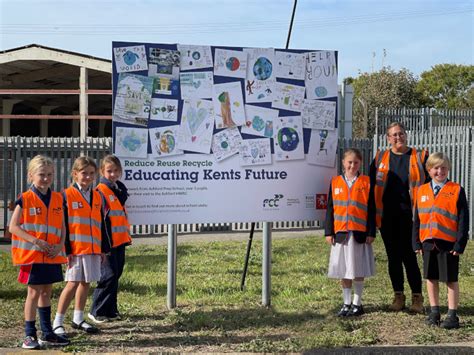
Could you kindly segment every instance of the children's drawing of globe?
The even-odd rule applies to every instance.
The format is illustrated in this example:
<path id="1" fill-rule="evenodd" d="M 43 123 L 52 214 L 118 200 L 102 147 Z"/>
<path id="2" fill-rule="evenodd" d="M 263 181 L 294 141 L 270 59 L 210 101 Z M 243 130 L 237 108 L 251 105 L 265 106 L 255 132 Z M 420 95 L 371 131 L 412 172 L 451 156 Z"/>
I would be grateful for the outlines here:
<path id="1" fill-rule="evenodd" d="M 142 143 L 138 137 L 132 133 L 131 135 L 128 135 L 123 138 L 122 145 L 128 150 L 132 152 L 134 152 L 138 150 L 141 147 Z"/>
<path id="2" fill-rule="evenodd" d="M 128 65 L 132 65 L 139 57 L 138 54 L 132 52 L 128 50 L 127 50 L 125 54 L 124 53 L 123 58 L 124 62 Z"/>
<path id="3" fill-rule="evenodd" d="M 272 72 L 272 64 L 267 58 L 263 57 L 259 57 L 256 61 L 253 67 L 253 72 L 257 80 L 265 80 L 269 78 L 271 76 Z"/>
<path id="4" fill-rule="evenodd" d="M 265 127 L 265 123 L 263 119 L 258 116 L 254 116 L 253 120 L 252 121 L 252 127 L 257 131 L 262 131 Z"/>
<path id="5" fill-rule="evenodd" d="M 227 59 L 226 64 L 227 69 L 231 71 L 235 71 L 239 69 L 240 65 L 240 61 L 235 57 L 231 57 Z"/>
<path id="6" fill-rule="evenodd" d="M 192 58 L 195 60 L 199 60 L 201 56 L 200 52 L 196 51 L 195 50 L 192 54 Z"/>
<path id="7" fill-rule="evenodd" d="M 172 131 L 166 130 L 162 135 L 160 139 L 160 151 L 164 153 L 172 153 L 175 147 L 175 139 Z"/>
<path id="8" fill-rule="evenodd" d="M 278 131 L 277 137 L 278 143 L 281 149 L 285 151 L 292 151 L 296 149 L 298 145 L 299 141 L 299 137 L 297 131 L 292 128 L 288 127 L 284 127 Z"/>
<path id="9" fill-rule="evenodd" d="M 328 93 L 326 88 L 322 86 L 320 86 L 315 88 L 315 93 L 317 97 L 323 97 L 327 96 Z"/>

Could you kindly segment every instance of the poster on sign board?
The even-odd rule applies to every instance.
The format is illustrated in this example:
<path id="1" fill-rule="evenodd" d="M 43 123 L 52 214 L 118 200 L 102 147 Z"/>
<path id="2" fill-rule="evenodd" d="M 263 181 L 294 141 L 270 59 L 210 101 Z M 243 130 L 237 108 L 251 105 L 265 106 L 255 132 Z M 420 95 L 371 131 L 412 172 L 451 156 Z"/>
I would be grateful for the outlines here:
<path id="1" fill-rule="evenodd" d="M 337 173 L 335 167 L 337 136 L 337 52 L 300 49 L 230 47 L 181 44 L 112 42 L 113 62 L 113 128 L 114 152 L 121 160 L 123 168 L 122 182 L 128 187 L 129 197 L 126 206 L 131 224 L 169 224 L 320 220 L 325 216 L 325 204 L 318 203 L 326 198 L 331 177 Z"/>

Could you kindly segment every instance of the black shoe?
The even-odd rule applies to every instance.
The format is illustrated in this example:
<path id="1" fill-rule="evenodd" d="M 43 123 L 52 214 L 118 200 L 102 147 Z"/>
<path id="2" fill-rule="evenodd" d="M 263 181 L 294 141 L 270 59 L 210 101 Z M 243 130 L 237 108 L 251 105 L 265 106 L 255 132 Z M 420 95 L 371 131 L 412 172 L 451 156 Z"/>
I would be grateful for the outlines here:
<path id="1" fill-rule="evenodd" d="M 356 316 L 360 316 L 364 314 L 366 312 L 364 312 L 362 304 L 358 306 L 353 304 L 351 307 L 351 308 L 347 314 L 347 317 Z"/>
<path id="2" fill-rule="evenodd" d="M 54 333 L 51 333 L 46 336 L 40 337 L 39 340 L 39 344 L 42 346 L 65 346 L 70 344 L 70 340 L 64 335 L 58 335 Z"/>
<path id="3" fill-rule="evenodd" d="M 445 318 L 445 320 L 440 323 L 440 327 L 446 329 L 456 329 L 460 327 L 459 322 L 459 318 L 456 316 L 449 316 Z"/>
<path id="4" fill-rule="evenodd" d="M 431 326 L 440 326 L 440 313 L 435 313 L 431 312 L 428 316 L 425 321 L 425 324 Z"/>
<path id="5" fill-rule="evenodd" d="M 338 317 L 346 317 L 351 308 L 351 305 L 343 304 L 342 308 L 340 310 L 337 314 Z"/>
<path id="6" fill-rule="evenodd" d="M 72 320 L 71 324 L 74 329 L 79 329 L 89 334 L 95 334 L 99 332 L 99 329 L 93 325 L 89 324 L 84 319 L 82 322 L 78 324 L 73 321 Z"/>

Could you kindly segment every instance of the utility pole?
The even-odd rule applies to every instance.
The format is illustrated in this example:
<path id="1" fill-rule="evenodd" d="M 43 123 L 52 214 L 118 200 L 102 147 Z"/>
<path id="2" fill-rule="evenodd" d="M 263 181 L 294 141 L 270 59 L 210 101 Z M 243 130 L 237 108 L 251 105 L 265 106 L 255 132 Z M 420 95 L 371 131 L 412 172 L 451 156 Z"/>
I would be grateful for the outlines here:
<path id="1" fill-rule="evenodd" d="M 294 4 L 291 18 L 290 23 L 287 40 L 285 49 L 286 48 L 287 50 L 289 47 L 291 34 L 294 20 L 295 12 L 296 12 L 297 0 L 294 0 Z"/>

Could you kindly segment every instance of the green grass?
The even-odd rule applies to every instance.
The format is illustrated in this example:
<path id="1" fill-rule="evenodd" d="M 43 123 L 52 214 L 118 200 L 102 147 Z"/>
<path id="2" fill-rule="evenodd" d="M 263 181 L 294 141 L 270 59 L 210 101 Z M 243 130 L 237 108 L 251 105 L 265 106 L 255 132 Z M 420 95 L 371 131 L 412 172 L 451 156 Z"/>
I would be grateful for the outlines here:
<path id="1" fill-rule="evenodd" d="M 424 315 L 411 315 L 405 312 L 389 313 L 386 306 L 391 302 L 392 292 L 386 268 L 387 260 L 379 237 L 374 245 L 378 275 L 367 280 L 363 300 L 367 314 L 357 319 L 342 320 L 333 316 L 342 303 L 339 283 L 326 277 L 329 248 L 321 237 L 309 236 L 298 239 L 281 239 L 273 241 L 272 278 L 272 307 L 261 307 L 261 243 L 255 242 L 252 249 L 245 291 L 240 291 L 240 285 L 246 242 L 205 242 L 178 244 L 177 308 L 169 312 L 166 308 L 166 246 L 138 246 L 127 250 L 127 262 L 121 284 L 119 302 L 124 321 L 102 325 L 103 331 L 98 336 L 87 336 L 73 331 L 68 326 L 72 311 L 68 314 L 66 326 L 71 332 L 72 343 L 64 351 L 88 351 L 93 352 L 134 351 L 297 352 L 319 348 L 430 344 L 474 341 L 474 247 L 471 242 L 461 258 L 460 275 L 461 292 L 459 313 L 462 323 L 462 329 L 451 331 L 424 326 Z M 2 252 L 0 262 L 2 275 L 0 279 L 0 348 L 17 348 L 23 331 L 23 310 L 25 287 L 16 281 L 18 270 L 12 266 L 10 256 Z M 53 314 L 61 288 L 61 284 L 54 287 Z M 441 287 L 442 312 L 446 311 L 446 288 Z"/>

